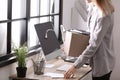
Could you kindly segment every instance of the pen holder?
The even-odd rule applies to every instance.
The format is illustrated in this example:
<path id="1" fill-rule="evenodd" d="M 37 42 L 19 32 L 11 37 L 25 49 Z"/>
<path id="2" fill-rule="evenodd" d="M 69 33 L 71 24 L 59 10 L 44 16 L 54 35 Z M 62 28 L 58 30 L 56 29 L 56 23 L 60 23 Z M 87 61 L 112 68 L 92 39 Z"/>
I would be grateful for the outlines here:
<path id="1" fill-rule="evenodd" d="M 44 70 L 45 60 L 42 59 L 41 61 L 35 61 L 33 65 L 34 69 L 34 74 L 40 75 L 44 73 Z"/>

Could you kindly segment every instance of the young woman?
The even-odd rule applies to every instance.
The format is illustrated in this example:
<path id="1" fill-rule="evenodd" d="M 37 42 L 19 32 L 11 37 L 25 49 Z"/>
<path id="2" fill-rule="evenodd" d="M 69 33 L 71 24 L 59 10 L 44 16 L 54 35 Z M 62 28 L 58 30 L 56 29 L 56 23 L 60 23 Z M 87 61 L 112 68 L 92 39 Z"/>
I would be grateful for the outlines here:
<path id="1" fill-rule="evenodd" d="M 88 17 L 88 25 L 90 33 L 89 45 L 86 48 L 83 52 L 78 58 L 68 71 L 65 72 L 64 77 L 67 78 L 71 78 L 71 74 L 72 76 L 76 71 L 79 68 L 90 59 L 90 63 L 92 70 L 92 79 L 95 80 L 110 80 L 110 76 L 114 66 L 115 61 L 113 52 L 112 51 L 112 33 L 114 20 L 113 17 L 114 7 L 112 5 L 111 0 L 87 0 L 87 1 L 91 7 L 91 10 L 89 10 Z"/>

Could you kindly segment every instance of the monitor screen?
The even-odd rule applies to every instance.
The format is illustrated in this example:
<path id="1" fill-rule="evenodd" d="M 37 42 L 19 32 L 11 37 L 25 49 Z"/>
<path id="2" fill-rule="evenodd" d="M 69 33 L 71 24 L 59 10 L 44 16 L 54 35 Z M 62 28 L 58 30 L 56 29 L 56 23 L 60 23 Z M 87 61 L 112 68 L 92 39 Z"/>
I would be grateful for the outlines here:
<path id="1" fill-rule="evenodd" d="M 60 49 L 60 45 L 58 41 L 55 33 L 53 29 L 53 26 L 51 22 L 48 22 L 44 23 L 40 23 L 35 25 L 35 29 L 37 33 L 37 35 L 39 39 L 42 49 L 45 55 L 47 55 L 56 50 Z"/>

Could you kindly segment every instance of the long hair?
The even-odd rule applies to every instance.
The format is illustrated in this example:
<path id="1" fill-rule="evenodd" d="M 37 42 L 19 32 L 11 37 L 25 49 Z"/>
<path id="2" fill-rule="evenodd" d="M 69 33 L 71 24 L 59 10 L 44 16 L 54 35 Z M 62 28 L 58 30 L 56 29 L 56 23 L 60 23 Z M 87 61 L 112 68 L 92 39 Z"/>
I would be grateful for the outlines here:
<path id="1" fill-rule="evenodd" d="M 114 8 L 112 4 L 111 0 L 95 0 L 95 1 L 98 6 L 98 8 L 99 6 L 102 11 L 104 15 L 108 15 L 114 12 Z"/>

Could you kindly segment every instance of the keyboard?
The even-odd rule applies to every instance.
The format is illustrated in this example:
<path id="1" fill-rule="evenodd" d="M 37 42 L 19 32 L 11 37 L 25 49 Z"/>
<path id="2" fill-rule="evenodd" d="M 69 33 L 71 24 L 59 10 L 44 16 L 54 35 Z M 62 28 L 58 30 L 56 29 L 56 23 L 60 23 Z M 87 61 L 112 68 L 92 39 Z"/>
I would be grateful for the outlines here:
<path id="1" fill-rule="evenodd" d="M 67 69 L 68 69 L 72 66 L 69 64 L 65 64 L 60 66 L 55 70 L 62 71 L 67 71 Z"/>

